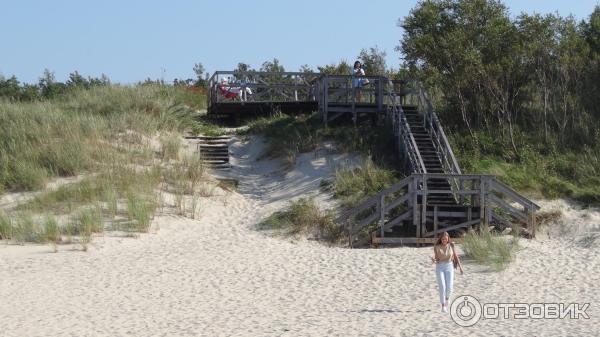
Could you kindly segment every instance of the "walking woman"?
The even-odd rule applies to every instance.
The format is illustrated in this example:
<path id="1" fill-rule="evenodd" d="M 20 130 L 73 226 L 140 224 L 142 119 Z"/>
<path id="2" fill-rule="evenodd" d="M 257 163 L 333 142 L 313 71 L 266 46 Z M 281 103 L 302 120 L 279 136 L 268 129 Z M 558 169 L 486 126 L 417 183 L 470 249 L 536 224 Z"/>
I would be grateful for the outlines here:
<path id="1" fill-rule="evenodd" d="M 434 246 L 434 255 L 432 258 L 432 262 L 436 264 L 436 277 L 438 285 L 441 306 L 444 313 L 448 312 L 449 302 L 453 287 L 454 271 L 455 268 L 459 268 L 461 274 L 463 274 L 463 268 L 459 258 L 454 249 L 454 244 L 450 242 L 450 237 L 447 232 L 443 232 Z"/>

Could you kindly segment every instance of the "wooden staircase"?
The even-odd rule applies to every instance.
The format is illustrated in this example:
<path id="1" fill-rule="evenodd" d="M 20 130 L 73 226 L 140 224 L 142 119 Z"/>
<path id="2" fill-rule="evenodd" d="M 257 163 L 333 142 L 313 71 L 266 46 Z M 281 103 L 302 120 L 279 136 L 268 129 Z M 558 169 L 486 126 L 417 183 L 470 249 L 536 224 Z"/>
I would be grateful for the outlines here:
<path id="1" fill-rule="evenodd" d="M 466 175 L 462 173 L 441 125 L 436 116 L 421 84 L 416 81 L 413 90 L 405 91 L 405 95 L 413 94 L 412 104 L 407 104 L 406 96 L 398 98 L 393 92 L 389 94 L 385 114 L 392 123 L 401 159 L 405 164 L 409 176 L 365 201 L 356 208 L 344 212 L 337 220 L 347 223 L 350 246 L 362 243 L 397 245 L 433 243 L 441 232 L 447 231 L 453 236 L 457 236 L 474 225 L 508 227 L 517 226 L 529 236 L 535 236 L 535 213 L 540 207 L 491 176 L 487 175 Z"/>
<path id="2" fill-rule="evenodd" d="M 229 148 L 230 136 L 199 136 L 195 138 L 199 140 L 198 146 L 198 150 L 201 157 L 206 165 L 211 168 L 221 170 L 227 170 L 231 168 L 230 161 Z"/>

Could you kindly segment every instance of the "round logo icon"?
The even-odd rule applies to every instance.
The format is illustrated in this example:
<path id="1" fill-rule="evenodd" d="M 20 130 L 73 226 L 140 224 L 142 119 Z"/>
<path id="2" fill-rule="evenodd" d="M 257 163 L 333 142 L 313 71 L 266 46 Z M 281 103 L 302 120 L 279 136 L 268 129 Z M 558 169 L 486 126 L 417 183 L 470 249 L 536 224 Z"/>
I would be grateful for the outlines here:
<path id="1" fill-rule="evenodd" d="M 482 315 L 482 308 L 480 303 L 477 299 L 472 296 L 468 295 L 462 295 L 455 298 L 451 305 L 450 310 L 450 314 L 455 323 L 463 327 L 468 327 L 472 326 L 477 323 L 480 319 Z"/>

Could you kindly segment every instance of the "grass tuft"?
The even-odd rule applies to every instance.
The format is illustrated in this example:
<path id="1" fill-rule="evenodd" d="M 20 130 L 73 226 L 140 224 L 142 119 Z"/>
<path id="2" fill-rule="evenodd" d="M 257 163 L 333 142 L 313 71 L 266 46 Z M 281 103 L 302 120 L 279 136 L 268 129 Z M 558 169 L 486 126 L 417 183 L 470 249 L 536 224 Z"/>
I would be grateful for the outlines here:
<path id="1" fill-rule="evenodd" d="M 393 171 L 378 167 L 369 157 L 360 164 L 357 168 L 337 170 L 333 184 L 334 196 L 340 199 L 343 207 L 349 208 L 357 206 L 365 199 L 392 185 L 397 179 Z M 326 182 L 321 185 L 328 185 Z"/>
<path id="2" fill-rule="evenodd" d="M 481 264 L 486 265 L 495 271 L 500 271 L 505 269 L 515 258 L 515 252 L 518 248 L 518 238 L 513 236 L 510 240 L 504 237 L 486 230 L 480 231 L 469 231 L 462 240 L 462 247 L 466 256 L 470 257 Z"/>
<path id="3" fill-rule="evenodd" d="M 324 211 L 320 209 L 314 198 L 301 198 L 295 201 L 291 201 L 286 209 L 273 214 L 260 224 L 259 228 L 265 230 L 269 229 L 278 231 L 286 235 L 309 234 L 317 235 L 321 239 L 330 242 L 334 242 L 339 241 L 343 234 L 343 227 L 333 222 L 334 214 L 330 211 Z"/>

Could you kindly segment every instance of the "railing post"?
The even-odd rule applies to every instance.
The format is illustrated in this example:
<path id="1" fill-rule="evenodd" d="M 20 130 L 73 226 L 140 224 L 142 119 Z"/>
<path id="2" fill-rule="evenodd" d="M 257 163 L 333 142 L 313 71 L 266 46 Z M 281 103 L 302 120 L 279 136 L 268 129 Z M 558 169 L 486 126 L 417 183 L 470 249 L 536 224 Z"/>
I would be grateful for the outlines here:
<path id="1" fill-rule="evenodd" d="M 480 212 L 479 210 L 480 220 L 480 229 L 485 226 L 487 227 L 486 214 L 486 209 L 487 203 L 485 199 L 486 187 L 486 177 L 482 176 L 479 176 L 480 193 L 479 198 Z"/>
<path id="2" fill-rule="evenodd" d="M 379 222 L 380 230 L 380 237 L 384 238 L 384 233 L 385 213 L 385 196 L 381 194 L 379 202 L 380 212 L 380 218 Z"/>
<path id="3" fill-rule="evenodd" d="M 326 74 L 323 80 L 323 89 L 322 87 L 323 93 L 323 110 L 325 123 L 327 126 L 328 120 L 328 75 Z"/>
<path id="4" fill-rule="evenodd" d="M 530 221 L 530 228 L 529 232 L 530 232 L 532 238 L 535 237 L 536 231 L 536 226 L 535 209 L 534 205 L 532 203 L 529 205 Z"/>
<path id="5" fill-rule="evenodd" d="M 428 179 L 426 175 L 423 175 L 423 180 L 422 201 L 422 205 L 421 218 L 420 225 L 421 235 L 425 233 L 426 231 L 426 227 L 427 203 L 428 189 L 427 185 L 427 181 Z"/>
<path id="6" fill-rule="evenodd" d="M 381 75 L 378 80 L 378 85 L 377 92 L 378 92 L 377 97 L 378 103 L 377 101 L 378 107 L 378 115 L 383 109 L 383 78 Z"/>
<path id="7" fill-rule="evenodd" d="M 351 110 L 354 126 L 356 126 L 357 122 L 356 103 L 356 91 L 360 89 L 354 87 L 354 75 L 353 75 L 350 82 L 352 90 L 352 95 Z"/>
<path id="8" fill-rule="evenodd" d="M 433 232 L 434 238 L 437 237 L 438 227 L 438 208 L 437 204 L 434 208 L 433 213 L 434 211 L 433 218 Z"/>
<path id="9" fill-rule="evenodd" d="M 459 191 L 461 191 L 461 193 L 464 189 L 464 180 L 460 179 L 459 186 Z M 464 203 L 464 196 L 463 194 L 459 194 L 459 203 L 462 204 Z"/>
<path id="10" fill-rule="evenodd" d="M 417 232 L 416 233 L 416 237 L 420 237 L 419 228 L 419 222 L 420 220 L 418 214 L 418 193 L 417 189 L 418 183 L 417 181 L 418 177 L 417 175 L 413 175 L 413 178 L 411 182 L 412 192 L 412 202 L 413 220 L 413 224 L 415 227 Z"/>

